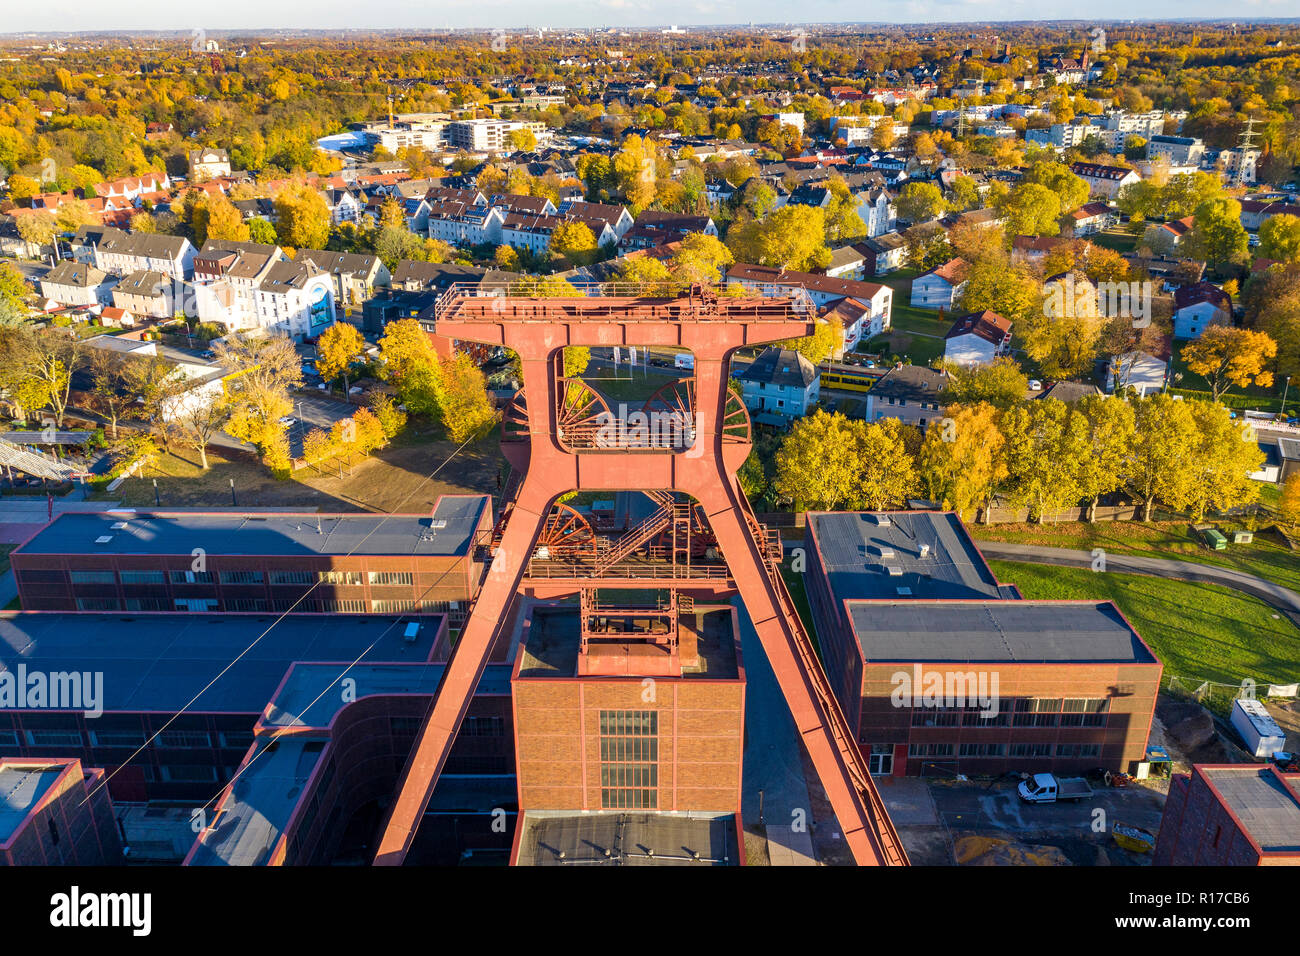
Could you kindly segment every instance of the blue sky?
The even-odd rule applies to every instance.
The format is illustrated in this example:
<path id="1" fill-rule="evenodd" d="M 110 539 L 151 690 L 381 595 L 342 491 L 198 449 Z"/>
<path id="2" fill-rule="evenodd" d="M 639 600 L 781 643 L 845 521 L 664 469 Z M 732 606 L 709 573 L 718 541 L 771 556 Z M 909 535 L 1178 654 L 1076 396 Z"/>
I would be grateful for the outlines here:
<path id="1" fill-rule="evenodd" d="M 60 6 L 57 17 L 44 4 L 13 4 L 0 27 L 3 32 L 70 30 L 189 30 L 200 27 L 210 32 L 262 28 L 483 28 L 535 26 L 597 27 L 683 24 L 814 22 L 875 20 L 908 23 L 1035 19 L 1209 18 L 1213 19 L 1296 16 L 1295 0 L 1238 0 L 1230 5 L 1206 0 L 975 0 L 898 0 L 892 3 L 867 4 L 857 0 L 743 0 L 526 0 L 365 0 L 226 0 L 197 10 L 192 4 L 93 4 L 76 1 Z"/>

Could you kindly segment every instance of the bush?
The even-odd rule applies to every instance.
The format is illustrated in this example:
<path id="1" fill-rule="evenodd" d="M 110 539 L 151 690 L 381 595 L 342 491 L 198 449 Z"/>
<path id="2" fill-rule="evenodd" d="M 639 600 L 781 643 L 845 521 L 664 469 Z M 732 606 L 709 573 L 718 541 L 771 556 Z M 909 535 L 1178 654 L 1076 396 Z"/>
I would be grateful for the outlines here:
<path id="1" fill-rule="evenodd" d="M 369 399 L 369 407 L 371 412 L 378 420 L 385 438 L 391 440 L 405 428 L 408 418 L 407 414 L 396 406 L 392 398 L 381 392 L 373 392 Z"/>

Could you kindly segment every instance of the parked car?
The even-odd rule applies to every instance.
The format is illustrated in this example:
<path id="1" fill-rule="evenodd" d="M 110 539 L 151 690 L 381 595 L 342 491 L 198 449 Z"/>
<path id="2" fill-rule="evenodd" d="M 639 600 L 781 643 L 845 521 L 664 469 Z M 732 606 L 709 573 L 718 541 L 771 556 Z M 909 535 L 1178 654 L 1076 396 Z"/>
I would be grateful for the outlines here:
<path id="1" fill-rule="evenodd" d="M 1077 801 L 1093 794 L 1093 789 L 1086 779 L 1081 777 L 1067 778 L 1059 778 L 1050 773 L 1040 773 L 1033 775 L 1019 784 L 1017 792 L 1021 799 L 1028 803 L 1049 803 L 1071 801 Z"/>

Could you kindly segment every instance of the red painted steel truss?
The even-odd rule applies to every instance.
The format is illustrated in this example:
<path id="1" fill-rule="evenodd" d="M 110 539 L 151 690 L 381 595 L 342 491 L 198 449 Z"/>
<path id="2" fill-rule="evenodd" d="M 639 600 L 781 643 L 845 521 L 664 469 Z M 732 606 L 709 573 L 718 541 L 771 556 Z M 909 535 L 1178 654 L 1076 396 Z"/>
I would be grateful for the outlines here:
<path id="1" fill-rule="evenodd" d="M 704 515 L 775 672 L 798 729 L 858 864 L 907 865 L 905 853 L 779 573 L 780 549 L 757 520 L 735 476 L 751 449 L 748 414 L 727 386 L 728 361 L 735 349 L 810 334 L 816 314 L 806 296 L 734 298 L 696 287 L 683 297 L 663 298 L 613 294 L 551 298 L 509 296 L 505 291 L 475 287 L 450 289 L 437 306 L 436 334 L 448 338 L 509 347 L 521 357 L 524 387 L 506 411 L 502 450 L 524 477 L 499 535 L 492 563 L 455 648 L 388 815 L 375 863 L 398 866 L 405 858 L 493 646 L 540 540 L 561 547 L 584 547 L 582 525 L 554 504 L 571 490 L 610 491 L 648 489 L 659 509 L 615 549 L 657 533 L 677 518 L 675 492 L 693 499 Z M 694 355 L 694 379 L 661 391 L 643 408 L 685 415 L 688 429 L 659 446 L 636 431 L 599 431 L 610 424 L 606 402 L 586 385 L 563 377 L 562 353 L 564 346 L 633 346 L 688 350 Z"/>

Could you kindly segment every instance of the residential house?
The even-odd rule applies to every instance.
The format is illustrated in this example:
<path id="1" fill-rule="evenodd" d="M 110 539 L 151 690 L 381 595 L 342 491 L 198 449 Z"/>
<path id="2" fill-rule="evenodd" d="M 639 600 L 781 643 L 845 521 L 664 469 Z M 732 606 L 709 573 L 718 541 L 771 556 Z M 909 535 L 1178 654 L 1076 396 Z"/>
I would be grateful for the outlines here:
<path id="1" fill-rule="evenodd" d="M 232 170 L 229 155 L 225 149 L 206 148 L 192 151 L 188 154 L 189 174 L 189 182 L 198 183 L 208 180 L 231 176 Z"/>
<path id="2" fill-rule="evenodd" d="M 589 202 L 577 199 L 562 201 L 557 210 L 557 215 L 594 223 L 605 222 L 609 224 L 616 237 L 620 239 L 634 226 L 634 219 L 626 208 L 620 205 Z M 598 231 L 597 226 L 593 225 L 593 233 Z"/>
<path id="3" fill-rule="evenodd" d="M 1067 215 L 1069 222 L 1066 230 L 1072 238 L 1096 234 L 1116 224 L 1119 220 L 1118 213 L 1107 204 L 1102 202 L 1089 202 Z"/>
<path id="4" fill-rule="evenodd" d="M 112 298 L 114 305 L 129 312 L 138 317 L 171 318 L 174 312 L 173 280 L 158 271 L 143 270 L 130 273 L 123 277 L 113 289 Z"/>
<path id="5" fill-rule="evenodd" d="M 774 267 L 737 263 L 729 268 L 726 275 L 727 282 L 757 291 L 766 296 L 779 296 L 787 294 L 790 288 L 802 288 L 819 309 L 843 298 L 854 298 L 871 307 L 870 319 L 873 326 L 883 330 L 890 327 L 892 314 L 892 288 L 883 285 L 779 269 Z"/>
<path id="6" fill-rule="evenodd" d="M 100 269 L 120 276 L 137 271 L 159 271 L 174 280 L 191 279 L 196 251 L 187 238 L 162 234 L 135 233 L 129 234 L 118 232 L 112 234 L 105 232 L 95 250 L 95 264 Z"/>
<path id="7" fill-rule="evenodd" d="M 959 277 L 964 272 L 966 263 L 958 257 L 931 269 L 914 278 L 911 285 L 910 305 L 917 308 L 934 309 L 950 309 L 966 283 Z"/>
<path id="8" fill-rule="evenodd" d="M 861 282 L 865 275 L 866 256 L 855 244 L 832 250 L 830 262 L 824 271 L 828 277 L 849 279 Z"/>
<path id="9" fill-rule="evenodd" d="M 363 201 L 356 191 L 348 189 L 329 188 L 323 191 L 330 212 L 332 223 L 336 225 L 347 222 L 355 224 L 360 222 Z"/>
<path id="10" fill-rule="evenodd" d="M 1198 164 L 1205 152 L 1205 144 L 1198 138 L 1167 135 L 1153 135 L 1147 142 L 1146 155 L 1147 160 L 1162 160 L 1177 166 L 1193 166 Z"/>
<path id="11" fill-rule="evenodd" d="M 1105 364 L 1105 389 L 1109 393 L 1131 387 L 1140 397 L 1162 391 L 1168 382 L 1170 361 L 1172 352 L 1170 340 L 1167 336 L 1155 350 L 1135 350 L 1110 358 Z"/>
<path id="12" fill-rule="evenodd" d="M 885 275 L 902 267 L 906 258 L 908 244 L 904 235 L 898 232 L 889 232 L 879 236 L 861 240 L 853 245 L 864 255 L 863 277 Z"/>
<path id="13" fill-rule="evenodd" d="M 387 287 L 391 279 L 390 271 L 378 256 L 371 254 L 360 254 L 304 249 L 300 249 L 294 260 L 299 262 L 308 261 L 332 276 L 335 302 L 346 309 L 360 306 L 368 299 L 374 296 L 376 287 Z"/>
<path id="14" fill-rule="evenodd" d="M 112 299 L 112 290 L 118 281 L 117 277 L 91 265 L 70 259 L 59 262 L 40 279 L 41 295 L 62 307 L 89 306 L 108 306 Z"/>
<path id="15" fill-rule="evenodd" d="M 868 341 L 883 333 L 888 328 L 890 318 L 887 300 L 892 296 L 892 290 L 885 286 L 877 286 L 878 290 L 874 300 L 848 296 L 835 300 L 822 309 L 821 318 L 828 320 L 839 320 L 843 329 L 843 343 L 834 356 L 838 360 L 846 352 L 854 351 L 860 343 Z"/>
<path id="16" fill-rule="evenodd" d="M 334 286 L 331 275 L 305 258 L 301 261 L 283 261 L 273 264 L 256 286 L 253 294 L 258 324 L 269 332 L 286 335 L 297 341 L 316 338 L 335 321 Z"/>
<path id="17" fill-rule="evenodd" d="M 1231 297 L 1221 289 L 1208 282 L 1204 281 L 1181 287 L 1174 294 L 1174 306 L 1173 323 L 1174 337 L 1178 339 L 1197 339 L 1209 325 L 1231 324 L 1233 311 Z"/>
<path id="18" fill-rule="evenodd" d="M 217 322 L 234 330 L 261 328 L 255 290 L 276 263 L 287 261 L 287 257 L 278 245 L 209 239 L 195 256 L 194 275 L 195 313 L 201 321 Z"/>
<path id="19" fill-rule="evenodd" d="M 810 360 L 795 350 L 769 346 L 753 362 L 735 376 L 741 385 L 743 399 L 755 422 L 785 428 L 793 420 L 804 416 L 817 404 L 820 388 L 820 373 Z"/>
<path id="20" fill-rule="evenodd" d="M 958 317 L 945 335 L 944 356 L 946 360 L 963 365 L 988 364 L 1001 355 L 1007 354 L 1010 346 L 1012 322 L 994 311 L 984 310 Z"/>
<path id="21" fill-rule="evenodd" d="M 1112 201 L 1124 186 L 1140 181 L 1141 177 L 1132 169 L 1087 162 L 1076 162 L 1071 165 L 1071 171 L 1085 181 L 1089 187 L 1090 195 L 1102 197 Z"/>
<path id="22" fill-rule="evenodd" d="M 945 372 L 919 366 L 898 365 L 881 377 L 867 394 L 866 421 L 873 422 L 886 418 L 895 418 L 906 424 L 914 425 L 924 430 L 928 424 L 942 418 L 942 402 L 940 396 L 947 383 L 948 378 Z"/>

